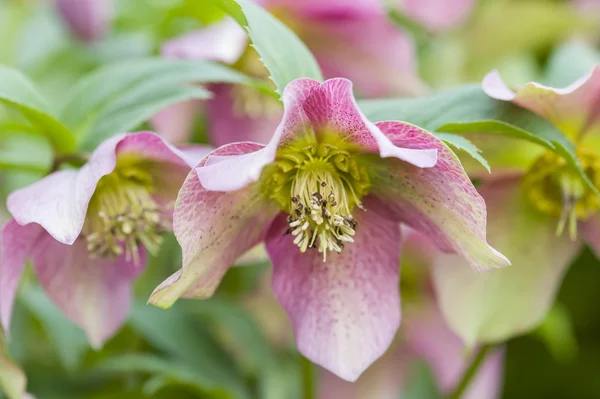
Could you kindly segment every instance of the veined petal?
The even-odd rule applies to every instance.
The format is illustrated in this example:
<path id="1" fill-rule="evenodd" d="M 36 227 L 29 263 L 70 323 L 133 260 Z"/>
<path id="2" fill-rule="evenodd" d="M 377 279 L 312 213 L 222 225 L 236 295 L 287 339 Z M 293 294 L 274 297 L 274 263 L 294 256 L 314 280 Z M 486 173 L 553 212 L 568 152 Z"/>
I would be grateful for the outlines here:
<path id="1" fill-rule="evenodd" d="M 268 143 L 276 130 L 282 116 L 283 110 L 270 110 L 268 114 L 263 114 L 261 110 L 257 112 L 261 115 L 250 115 L 244 110 L 237 110 L 235 102 L 238 88 L 224 84 L 216 84 L 211 87 L 214 96 L 207 103 L 208 116 L 210 127 L 210 133 L 211 141 L 215 146 L 219 146 L 235 142 L 248 141 L 266 144 Z M 265 101 L 272 101 L 270 98 Z"/>
<path id="2" fill-rule="evenodd" d="M 43 232 L 42 228 L 38 225 L 32 224 L 21 226 L 13 219 L 6 223 L 2 229 L 0 267 L 0 321 L 7 336 L 10 331 L 10 323 L 13 306 L 19 283 L 27 258 L 29 258 L 38 238 Z"/>
<path id="3" fill-rule="evenodd" d="M 600 133 L 600 67 L 596 66 L 590 72 L 566 88 L 552 88 L 533 82 L 528 83 L 516 92 L 512 90 L 505 84 L 497 71 L 490 72 L 484 79 L 482 83 L 483 90 L 491 97 L 500 100 L 511 101 L 522 107 L 526 108 L 547 119 L 574 140 L 584 133 Z"/>
<path id="4" fill-rule="evenodd" d="M 302 107 L 305 100 L 319 83 L 311 79 L 303 78 L 294 81 L 287 85 L 283 93 L 284 112 L 283 117 L 269 143 L 265 147 L 250 143 L 239 143 L 235 145 L 248 145 L 254 148 L 252 153 L 247 150 L 241 152 L 234 152 L 230 155 L 224 155 L 216 152 L 210 155 L 204 164 L 196 169 L 198 176 L 203 187 L 208 190 L 219 191 L 234 191 L 242 188 L 249 184 L 258 180 L 263 167 L 272 162 L 280 145 L 284 145 L 295 138 L 297 134 L 310 128 L 310 123 Z"/>
<path id="5" fill-rule="evenodd" d="M 396 0 L 403 11 L 406 15 L 423 25 L 430 30 L 437 32 L 450 29 L 455 28 L 462 24 L 470 14 L 475 4 L 475 0 Z"/>
<path id="6" fill-rule="evenodd" d="M 195 31 L 181 36 L 165 43 L 161 50 L 161 55 L 170 58 L 176 58 L 219 61 L 229 64 L 233 64 L 243 53 L 248 43 L 248 38 L 246 32 L 231 18 L 228 17 L 206 28 Z"/>
<path id="7" fill-rule="evenodd" d="M 535 328 L 542 320 L 553 300 L 562 278 L 568 266 L 581 247 L 581 241 L 572 241 L 565 235 L 557 237 L 556 232 L 557 219 L 534 210 L 522 195 L 518 179 L 508 179 L 483 185 L 479 191 L 488 204 L 488 229 L 491 242 L 506 254 L 513 263 L 511 267 L 479 274 L 473 273 L 459 256 L 443 255 L 437 257 L 432 268 L 434 281 L 441 310 L 453 331 L 469 345 L 479 342 L 501 342 Z"/>
<path id="8" fill-rule="evenodd" d="M 448 327 L 435 305 L 432 303 L 407 313 L 405 324 L 405 343 L 416 356 L 426 361 L 432 369 L 436 378 L 440 391 L 448 393 L 458 383 L 469 363 L 469 358 L 465 356 L 465 348 L 463 343 Z M 495 399 L 500 397 L 502 384 L 504 350 L 496 350 L 488 356 L 470 384 L 468 389 L 464 395 L 464 399 Z"/>
<path id="9" fill-rule="evenodd" d="M 486 207 L 483 199 L 472 184 L 455 155 L 437 138 L 416 126 L 400 122 L 380 122 L 376 125 L 386 134 L 389 140 L 399 146 L 411 148 L 437 148 L 438 162 L 434 168 L 418 169 L 397 160 L 384 160 L 372 166 L 372 193 L 380 198 L 391 210 L 397 219 L 429 237 L 443 251 L 460 253 L 475 269 L 484 269 L 500 267 L 510 264 L 506 258 L 486 242 Z"/>
<path id="10" fill-rule="evenodd" d="M 313 90 L 304 102 L 303 108 L 315 131 L 330 129 L 348 141 L 356 144 L 370 152 L 378 153 L 382 158 L 391 157 L 397 158 L 421 168 L 431 168 L 437 163 L 437 150 L 433 148 L 404 148 L 395 144 L 380 130 L 378 126 L 369 121 L 359 109 L 352 91 L 352 82 L 342 78 L 328 79 Z"/>
<path id="11" fill-rule="evenodd" d="M 71 245 L 65 245 L 56 241 L 50 235 L 42 234 L 38 239 L 32 254 L 33 263 L 41 284 L 52 300 L 65 314 L 71 320 L 84 329 L 92 346 L 98 348 L 120 328 L 127 315 L 132 294 L 131 289 L 132 280 L 141 272 L 145 263 L 145 256 L 142 251 L 140 265 L 136 265 L 131 261 L 127 261 L 124 255 L 114 260 L 108 259 L 90 259 L 85 239 L 79 239 Z"/>
<path id="12" fill-rule="evenodd" d="M 312 249 L 302 254 L 293 242 L 293 236 L 284 234 L 288 226 L 283 218 L 275 222 L 267 237 L 267 250 L 274 264 L 272 286 L 276 297 L 291 318 L 294 328 L 299 351 L 309 359 L 348 381 L 354 381 L 377 359 L 388 349 L 400 323 L 399 273 L 400 229 L 396 222 L 378 213 L 378 202 L 366 197 L 369 211 L 355 215 L 359 226 L 354 238 L 355 242 L 347 245 L 341 254 L 333 253 L 324 263 L 322 254 Z"/>
<path id="13" fill-rule="evenodd" d="M 180 296 L 203 298 L 212 296 L 226 270 L 245 252 L 262 241 L 266 229 L 279 211 L 277 206 L 267 201 L 258 190 L 256 185 L 250 185 L 243 189 L 232 192 L 223 192 L 209 191 L 200 184 L 196 171 L 191 171 L 180 191 L 175 207 L 174 218 L 174 231 L 183 252 L 183 267 L 158 286 L 151 295 L 149 303 L 168 309 Z M 261 146 L 255 144 L 239 143 L 225 146 L 213 152 L 214 156 L 228 156 L 254 151 Z M 200 170 L 206 159 L 199 165 Z"/>
<path id="14" fill-rule="evenodd" d="M 582 232 L 584 240 L 595 253 L 596 257 L 600 258 L 600 215 L 595 215 L 587 221 L 580 223 L 580 231 Z"/>

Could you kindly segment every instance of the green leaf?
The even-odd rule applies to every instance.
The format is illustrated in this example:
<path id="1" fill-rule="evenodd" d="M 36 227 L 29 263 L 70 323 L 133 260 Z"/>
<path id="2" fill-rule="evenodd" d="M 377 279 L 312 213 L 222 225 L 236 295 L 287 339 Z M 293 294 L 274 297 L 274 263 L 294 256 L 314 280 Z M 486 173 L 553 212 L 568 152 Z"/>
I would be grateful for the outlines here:
<path id="1" fill-rule="evenodd" d="M 406 387 L 400 398 L 405 399 L 441 399 L 442 397 L 438 390 L 435 378 L 431 369 L 425 362 L 417 362 L 414 366 Z"/>
<path id="2" fill-rule="evenodd" d="M 26 379 L 25 375 L 19 366 L 10 359 L 4 349 L 5 344 L 1 329 L 0 330 L 0 398 L 3 391 L 7 395 L 8 399 L 21 399 L 25 393 Z"/>
<path id="3" fill-rule="evenodd" d="M 6 124 L 0 124 L 0 169 L 19 170 L 23 170 L 42 173 L 47 173 L 52 166 L 53 158 L 53 153 L 51 145 L 47 139 L 38 135 L 31 131 L 31 127 L 19 124 L 4 123 Z"/>
<path id="4" fill-rule="evenodd" d="M 167 311 L 138 303 L 133 306 L 130 318 L 130 325 L 139 335 L 155 347 L 180 359 L 208 380 L 213 381 L 221 386 L 227 386 L 234 395 L 233 397 L 243 399 L 248 398 L 249 394 L 235 365 L 208 329 L 194 318 L 193 314 L 186 312 L 182 306 L 178 304 Z"/>
<path id="5" fill-rule="evenodd" d="M 534 335 L 544 342 L 550 352 L 557 361 L 568 362 L 574 360 L 577 356 L 578 350 L 578 346 L 573 324 L 567 307 L 557 302 L 549 311 L 541 325 L 534 331 Z"/>
<path id="6" fill-rule="evenodd" d="M 538 144 L 564 157 L 595 192 L 597 190 L 584 172 L 575 154 L 576 148 L 559 130 L 546 120 L 527 110 L 510 103 L 493 99 L 486 95 L 478 84 L 463 86 L 418 98 L 406 98 L 367 100 L 360 101 L 360 107 L 370 120 L 374 121 L 397 120 L 409 122 L 433 133 L 488 134 L 518 138 Z"/>
<path id="7" fill-rule="evenodd" d="M 144 392 L 150 397 L 163 388 L 170 385 L 183 385 L 192 388 L 200 394 L 207 395 L 212 395 L 209 397 L 228 399 L 232 397 L 226 386 L 218 384 L 193 368 L 179 362 L 162 358 L 156 355 L 136 353 L 138 354 L 129 354 L 112 357 L 98 363 L 93 369 L 100 371 L 116 373 L 128 373 L 135 372 L 149 374 L 154 377 L 147 381 L 144 387 Z"/>
<path id="8" fill-rule="evenodd" d="M 287 84 L 296 79 L 304 77 L 322 81 L 323 77 L 317 62 L 304 43 L 288 28 L 267 11 L 247 0 L 237 0 L 237 4 L 232 0 L 214 0 L 242 26 L 246 29 L 254 46 L 277 88 L 277 91 L 280 95 Z"/>
<path id="9" fill-rule="evenodd" d="M 457 149 L 467 152 L 470 156 L 476 160 L 489 172 L 491 171 L 488 163 L 485 158 L 481 154 L 481 150 L 478 148 L 471 142 L 467 139 L 461 136 L 453 134 L 447 133 L 437 133 L 436 136 L 442 140 L 447 144 Z"/>
<path id="10" fill-rule="evenodd" d="M 39 93 L 32 82 L 27 77 L 17 70 L 12 68 L 0 65 L 0 102 L 17 111 L 28 120 L 34 131 L 41 135 L 47 137 L 57 151 L 63 153 L 67 153 L 75 150 L 75 141 L 72 135 L 67 128 L 54 118 L 53 113 L 46 101 Z"/>
<path id="11" fill-rule="evenodd" d="M 53 344 L 56 350 L 63 367 L 69 371 L 75 371 L 80 365 L 84 355 L 90 347 L 87 339 L 83 331 L 66 318 L 59 309 L 52 304 L 47 296 L 38 287 L 28 286 L 22 292 L 22 301 L 26 308 L 40 321 Z"/>
<path id="12" fill-rule="evenodd" d="M 210 94 L 204 89 L 187 84 L 192 82 L 201 83 L 223 82 L 254 85 L 253 80 L 229 68 L 212 62 L 148 58 L 113 64 L 100 68 L 82 79 L 70 92 L 60 114 L 65 123 L 73 129 L 79 142 L 86 149 L 92 149 L 99 143 L 110 136 L 130 131 L 161 109 L 169 105 L 191 98 L 208 98 Z"/>
<path id="13" fill-rule="evenodd" d="M 591 71 L 592 68 L 600 63 L 600 54 L 595 48 L 584 42 L 579 42 L 575 41 L 564 44 L 556 49 L 552 54 L 548 62 L 546 69 L 546 75 L 544 81 L 545 84 L 552 87 L 566 87 Z"/>

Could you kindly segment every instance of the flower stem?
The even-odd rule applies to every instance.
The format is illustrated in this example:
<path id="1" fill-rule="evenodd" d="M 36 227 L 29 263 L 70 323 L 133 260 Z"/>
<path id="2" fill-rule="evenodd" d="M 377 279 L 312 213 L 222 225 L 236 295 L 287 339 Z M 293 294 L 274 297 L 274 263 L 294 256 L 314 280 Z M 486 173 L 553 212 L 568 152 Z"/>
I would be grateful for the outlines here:
<path id="1" fill-rule="evenodd" d="M 471 363 L 465 371 L 462 377 L 457 385 L 447 397 L 447 399 L 460 399 L 467 389 L 472 381 L 473 378 L 477 373 L 485 358 L 492 348 L 492 345 L 482 345 L 478 350 L 471 362 Z"/>
<path id="2" fill-rule="evenodd" d="M 303 357 L 301 359 L 302 375 L 304 390 L 304 394 L 303 399 L 315 399 L 315 371 L 311 361 Z"/>

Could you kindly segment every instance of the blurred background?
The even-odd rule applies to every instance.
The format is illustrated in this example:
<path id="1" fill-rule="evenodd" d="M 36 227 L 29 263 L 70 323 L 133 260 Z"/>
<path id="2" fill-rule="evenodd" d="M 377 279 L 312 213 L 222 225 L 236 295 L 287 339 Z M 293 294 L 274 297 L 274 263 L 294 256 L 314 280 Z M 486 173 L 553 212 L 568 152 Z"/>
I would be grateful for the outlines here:
<path id="1" fill-rule="evenodd" d="M 98 351 L 91 348 L 83 332 L 64 317 L 39 288 L 32 271 L 27 271 L 18 296 L 6 352 L 27 376 L 27 391 L 39 399 L 160 398 L 304 399 L 313 398 L 400 398 L 423 399 L 436 397 L 436 360 L 411 344 L 412 321 L 402 326 L 391 352 L 359 380 L 360 392 L 349 388 L 297 354 L 289 321 L 269 290 L 270 265 L 260 254 L 229 271 L 214 298 L 203 301 L 180 300 L 169 312 L 145 305 L 152 289 L 181 266 L 181 252 L 173 236 L 167 236 L 161 250 L 135 283 L 135 299 L 127 324 Z M 478 82 L 495 67 L 511 85 L 544 78 L 548 61 L 557 48 L 577 38 L 596 48 L 600 38 L 600 1 L 536 0 L 387 0 L 389 22 L 406 36 L 413 49 L 408 64 L 414 65 L 412 92 L 390 94 L 417 95 L 470 82 Z M 182 35 L 220 22 L 225 14 L 209 0 L 106 0 L 92 13 L 74 16 L 93 0 L 63 1 L 74 13 L 67 12 L 50 0 L 0 0 L 0 63 L 20 69 L 37 83 L 42 92 L 52 98 L 63 93 L 83 76 L 101 66 L 126 59 L 165 54 L 165 45 Z M 510 341 L 500 351 L 500 385 L 489 384 L 486 396 L 513 399 L 600 398 L 600 289 L 600 267 L 587 248 L 569 269 L 556 302 L 543 324 L 536 331 Z M 14 137 L 2 127 L 7 115 L 0 108 L 0 195 L 3 205 L 9 192 L 38 180 L 51 169 L 53 160 L 49 143 L 35 135 Z M 417 314 L 433 301 L 426 264 L 418 248 L 407 248 L 401 280 L 404 315 Z M 180 142 L 208 143 L 212 137 L 206 112 L 199 111 Z M 286 23 L 295 11 L 276 8 L 271 11 Z M 160 130 L 159 124 L 144 123 L 140 128 Z M 9 364 L 0 362 L 0 373 L 9 369 Z M 458 354 L 463 353 L 459 343 L 452 341 Z M 358 48 L 354 56 L 358 60 L 365 57 Z M 309 43 L 316 38 L 302 35 L 298 35 Z"/>

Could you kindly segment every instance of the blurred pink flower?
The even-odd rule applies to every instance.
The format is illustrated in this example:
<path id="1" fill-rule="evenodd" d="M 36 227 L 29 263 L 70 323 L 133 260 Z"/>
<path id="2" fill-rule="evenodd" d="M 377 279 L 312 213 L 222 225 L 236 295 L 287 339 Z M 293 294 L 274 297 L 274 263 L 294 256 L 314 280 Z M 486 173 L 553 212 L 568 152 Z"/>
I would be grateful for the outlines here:
<path id="1" fill-rule="evenodd" d="M 423 85 L 417 75 L 415 49 L 409 37 L 390 22 L 381 0 L 335 1 L 306 0 L 302 1 L 279 0 L 264 0 L 257 2 L 273 13 L 297 33 L 315 55 L 326 77 L 345 77 L 355 82 L 358 91 L 364 96 L 407 95 L 423 92 Z M 215 94 L 214 99 L 208 102 L 208 114 L 212 143 L 218 145 L 245 140 L 267 143 L 281 117 L 281 106 L 279 102 L 250 88 L 216 85 L 211 88 Z M 254 50 L 250 47 L 244 30 L 229 18 L 205 29 L 187 34 L 164 45 L 162 52 L 165 57 L 215 60 L 231 64 L 237 69 L 252 76 L 268 80 L 268 74 Z M 179 141 L 189 137 L 196 106 L 188 104 L 176 106 L 163 111 L 152 120 L 156 130 L 170 138 Z"/>
<path id="2" fill-rule="evenodd" d="M 92 41 L 102 38 L 107 32 L 110 26 L 113 9 L 112 0 L 56 0 L 56 5 L 62 17 L 67 24 L 72 33 L 79 39 L 83 41 Z"/>
<path id="3" fill-rule="evenodd" d="M 448 255 L 440 256 L 436 259 L 433 274 L 441 308 L 452 329 L 468 344 L 479 342 L 498 342 L 529 331 L 539 325 L 553 301 L 566 270 L 585 242 L 600 256 L 600 199 L 572 169 L 563 158 L 551 151 L 540 154 L 534 151 L 530 155 L 529 168 L 521 172 L 495 173 L 485 180 L 478 190 L 488 205 L 488 230 L 492 243 L 511 259 L 512 267 L 478 275 L 472 274 L 461 259 Z M 507 87 L 495 70 L 483 80 L 483 87 L 487 94 L 499 100 L 511 101 L 548 119 L 570 139 L 577 149 L 577 155 L 588 177 L 596 187 L 600 186 L 600 67 L 595 67 L 591 72 L 566 88 L 556 89 L 531 82 L 515 92 Z M 497 146 L 494 156 L 502 157 L 503 147 Z"/>
<path id="4" fill-rule="evenodd" d="M 398 263 L 400 252 L 400 221 L 425 234 L 444 250 L 460 253 L 477 269 L 505 266 L 509 261 L 487 244 L 485 236 L 485 205 L 454 155 L 439 139 L 415 126 L 401 122 L 383 122 L 375 124 L 367 120 L 356 105 L 350 80 L 338 78 L 320 83 L 310 79 L 299 79 L 290 83 L 283 92 L 284 116 L 268 145 L 246 142 L 226 145 L 211 153 L 189 174 L 180 192 L 174 214 L 174 231 L 183 250 L 183 267 L 156 288 L 148 302 L 161 307 L 169 307 L 180 297 L 206 298 L 212 295 L 229 266 L 243 253 L 264 240 L 274 267 L 272 285 L 275 295 L 291 318 L 299 350 L 309 359 L 347 380 L 354 380 L 389 347 L 400 322 L 400 299 L 398 289 Z"/>
<path id="5" fill-rule="evenodd" d="M 131 282 L 144 268 L 146 250 L 152 252 L 159 247 L 164 232 L 171 230 L 173 203 L 186 176 L 198 159 L 174 148 L 151 132 L 115 136 L 103 142 L 94 152 L 87 163 L 80 170 L 68 169 L 60 170 L 25 188 L 13 192 L 6 203 L 13 218 L 2 229 L 2 255 L 0 265 L 0 321 L 8 332 L 16 290 L 26 261 L 31 260 L 41 284 L 55 304 L 72 320 L 85 330 L 93 346 L 98 347 L 119 328 L 127 314 L 131 293 Z"/>
<path id="6" fill-rule="evenodd" d="M 468 17 L 472 11 L 475 5 L 477 0 L 394 0 L 399 7 L 399 9 L 412 19 L 418 22 L 431 31 L 438 32 L 455 28 L 461 25 Z"/>

